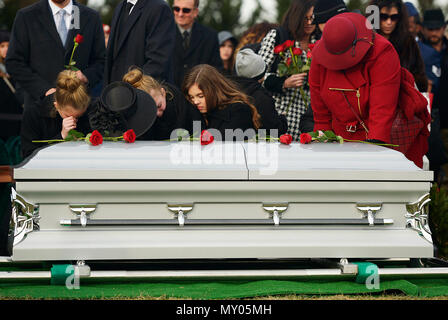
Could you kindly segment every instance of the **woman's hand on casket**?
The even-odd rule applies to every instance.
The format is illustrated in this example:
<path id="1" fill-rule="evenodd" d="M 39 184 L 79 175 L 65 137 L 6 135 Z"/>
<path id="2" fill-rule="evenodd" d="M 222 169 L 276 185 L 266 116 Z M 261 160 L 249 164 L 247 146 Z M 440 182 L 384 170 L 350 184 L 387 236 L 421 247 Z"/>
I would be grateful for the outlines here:
<path id="1" fill-rule="evenodd" d="M 64 140 L 67 136 L 70 130 L 75 129 L 77 126 L 77 120 L 76 118 L 71 116 L 63 119 L 61 135 Z"/>
<path id="2" fill-rule="evenodd" d="M 301 74 L 296 74 L 292 75 L 285 80 L 283 86 L 285 88 L 296 88 L 300 87 L 304 85 L 307 74 L 308 73 L 299 73 Z"/>

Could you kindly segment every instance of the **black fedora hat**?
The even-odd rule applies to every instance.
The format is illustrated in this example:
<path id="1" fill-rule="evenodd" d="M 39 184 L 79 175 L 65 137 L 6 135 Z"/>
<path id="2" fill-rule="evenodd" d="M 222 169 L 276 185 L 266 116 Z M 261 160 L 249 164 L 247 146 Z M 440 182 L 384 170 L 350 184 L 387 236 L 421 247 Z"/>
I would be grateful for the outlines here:
<path id="1" fill-rule="evenodd" d="M 438 29 L 444 26 L 445 26 L 445 18 L 443 13 L 441 9 L 429 9 L 431 10 L 426 10 L 424 13 L 423 23 L 422 23 L 425 28 L 432 29 Z"/>
<path id="2" fill-rule="evenodd" d="M 105 87 L 101 94 L 100 101 L 102 105 L 106 110 L 119 115 L 121 124 L 125 130 L 133 129 L 137 137 L 140 136 L 149 130 L 156 120 L 157 112 L 157 107 L 155 102 L 149 94 L 133 87 L 127 83 L 119 81 L 112 83 Z M 123 134 L 123 132 L 119 133 L 115 132 L 110 134 L 114 136 Z"/>

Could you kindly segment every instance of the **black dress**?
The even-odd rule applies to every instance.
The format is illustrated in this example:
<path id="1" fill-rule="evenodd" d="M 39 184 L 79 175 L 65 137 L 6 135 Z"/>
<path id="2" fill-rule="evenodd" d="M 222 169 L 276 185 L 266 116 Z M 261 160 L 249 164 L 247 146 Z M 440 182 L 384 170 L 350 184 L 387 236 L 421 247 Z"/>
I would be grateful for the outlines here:
<path id="1" fill-rule="evenodd" d="M 23 115 L 21 131 L 21 138 L 22 154 L 23 158 L 30 156 L 36 150 L 48 145 L 48 143 L 34 143 L 33 140 L 45 140 L 62 139 L 61 133 L 63 120 L 57 112 L 53 112 L 50 106 L 52 105 L 52 97 L 42 102 L 46 106 L 38 105 L 28 105 L 25 109 Z M 77 126 L 76 130 L 86 135 L 91 132 L 91 130 L 87 114 L 89 111 L 88 109 L 78 120 Z"/>

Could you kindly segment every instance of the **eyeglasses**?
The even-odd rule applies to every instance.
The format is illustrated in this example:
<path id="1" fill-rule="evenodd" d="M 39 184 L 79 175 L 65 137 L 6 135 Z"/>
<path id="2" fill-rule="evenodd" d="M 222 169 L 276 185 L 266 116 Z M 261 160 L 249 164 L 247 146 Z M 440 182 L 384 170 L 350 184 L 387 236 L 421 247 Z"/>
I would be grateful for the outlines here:
<path id="1" fill-rule="evenodd" d="M 391 21 L 395 22 L 399 20 L 400 15 L 398 14 L 394 14 L 390 15 L 382 13 L 380 15 L 380 19 L 383 21 L 388 21 L 386 20 L 391 19 Z"/>
<path id="2" fill-rule="evenodd" d="M 305 15 L 304 20 L 304 22 L 310 22 L 310 23 L 314 21 L 315 17 L 314 13 L 311 17 L 306 17 Z"/>
<path id="3" fill-rule="evenodd" d="M 182 11 L 183 13 L 187 13 L 187 14 L 191 12 L 194 9 L 190 8 L 181 8 L 177 6 L 174 6 L 173 9 L 175 12 L 179 12 Z"/>

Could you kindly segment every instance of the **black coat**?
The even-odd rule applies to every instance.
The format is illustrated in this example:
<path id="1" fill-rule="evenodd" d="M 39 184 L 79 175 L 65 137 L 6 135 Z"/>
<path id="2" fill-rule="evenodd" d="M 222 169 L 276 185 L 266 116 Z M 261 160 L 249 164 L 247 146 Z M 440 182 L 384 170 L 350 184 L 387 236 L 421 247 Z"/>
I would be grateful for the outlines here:
<path id="1" fill-rule="evenodd" d="M 69 29 L 65 48 L 60 38 L 47 0 L 42 0 L 34 4 L 22 9 L 17 12 L 11 34 L 11 38 L 6 61 L 6 67 L 9 73 L 25 91 L 25 107 L 40 100 L 50 88 L 54 88 L 57 76 L 69 62 L 74 44 L 73 40 L 77 34 L 83 35 L 84 40 L 77 48 L 73 58 L 76 62 L 76 67 L 82 71 L 89 81 L 89 87 L 93 87 L 102 80 L 104 69 L 105 54 L 104 35 L 99 13 L 73 0 L 74 5 L 78 6 L 80 19 L 79 23 L 80 29 Z"/>
<path id="2" fill-rule="evenodd" d="M 190 102 L 186 100 L 183 94 L 173 85 L 165 84 L 168 90 L 166 98 L 166 108 L 161 118 L 158 118 L 150 129 L 137 140 L 167 140 L 173 138 L 175 140 L 176 136 L 170 137 L 174 130 L 179 129 L 184 129 L 189 131 L 190 135 L 193 134 L 193 120 L 201 121 L 201 117 L 200 113 Z"/>
<path id="3" fill-rule="evenodd" d="M 221 108 L 217 108 L 206 114 L 207 123 L 205 128 L 210 129 L 214 129 L 220 132 L 222 140 L 243 140 L 246 138 L 251 138 L 254 136 L 250 135 L 245 137 L 235 138 L 230 139 L 226 137 L 226 130 L 228 129 L 232 130 L 241 129 L 243 132 L 249 129 L 255 129 L 252 120 L 252 113 L 251 109 L 248 105 L 241 103 L 233 103 L 225 106 Z M 215 140 L 219 140 L 218 137 L 215 136 Z M 230 134 L 233 132 L 229 132 Z"/>
<path id="4" fill-rule="evenodd" d="M 185 51 L 183 47 L 183 37 L 180 33 L 179 28 L 176 27 L 175 52 L 173 59 L 174 83 L 180 88 L 181 88 L 184 77 L 188 70 L 197 65 L 202 64 L 208 64 L 218 68 L 222 68 L 222 61 L 220 57 L 218 38 L 216 32 L 196 22 L 193 25 L 191 33 L 189 48 Z"/>
<path id="5" fill-rule="evenodd" d="M 136 66 L 143 69 L 144 73 L 157 79 L 172 82 L 172 71 L 171 66 L 174 47 L 175 35 L 176 28 L 173 15 L 167 3 L 162 0 L 147 0 L 145 1 L 139 0 L 133 9 L 121 31 L 120 29 L 120 16 L 126 2 L 127 1 L 123 1 L 116 7 L 111 25 L 111 31 L 108 44 L 105 74 L 105 80 L 106 84 L 116 81 L 121 81 L 123 76 L 128 72 L 131 66 Z"/>
<path id="6" fill-rule="evenodd" d="M 6 79 L 2 77 L 0 72 L 0 95 L 1 99 L 0 108 L 0 138 L 6 141 L 10 137 L 14 136 L 18 136 L 20 132 L 20 126 L 22 115 L 23 108 L 19 98 L 17 96 L 17 90 L 15 94 L 8 85 L 10 85 L 16 90 L 13 79 L 11 78 L 6 78 L 9 84 L 7 84 Z"/>
<path id="7" fill-rule="evenodd" d="M 50 102 L 52 104 L 51 99 L 46 99 L 45 106 L 36 104 L 28 106 L 25 109 L 23 115 L 21 131 L 21 140 L 22 154 L 23 158 L 30 156 L 35 150 L 48 145 L 48 143 L 33 143 L 32 140 L 45 140 L 62 139 L 61 133 L 63 120 L 58 113 L 51 112 Z M 76 130 L 83 133 L 85 135 L 91 132 L 91 130 L 87 114 L 89 111 L 88 109 L 78 120 L 77 126 Z M 48 96 L 52 98 L 54 95 Z"/>
<path id="8" fill-rule="evenodd" d="M 288 126 L 286 117 L 283 115 L 279 115 L 275 107 L 275 103 L 273 99 L 267 90 L 257 81 L 253 79 L 235 76 L 229 78 L 238 84 L 243 92 L 249 96 L 253 98 L 254 104 L 257 110 L 261 117 L 261 121 L 262 125 L 260 129 L 265 129 L 267 130 L 274 129 L 278 130 L 278 134 L 281 135 L 287 132 Z"/>

